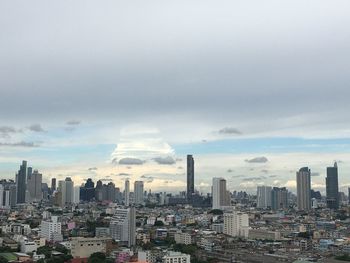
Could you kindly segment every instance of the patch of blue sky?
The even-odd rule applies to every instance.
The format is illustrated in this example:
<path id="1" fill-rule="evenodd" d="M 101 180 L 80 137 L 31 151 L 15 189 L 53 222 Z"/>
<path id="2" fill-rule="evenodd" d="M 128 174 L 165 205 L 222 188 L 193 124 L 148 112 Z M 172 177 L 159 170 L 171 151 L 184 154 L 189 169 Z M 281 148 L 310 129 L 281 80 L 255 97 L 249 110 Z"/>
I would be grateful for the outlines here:
<path id="1" fill-rule="evenodd" d="M 224 154 L 255 153 L 291 153 L 295 152 L 318 153 L 330 153 L 334 152 L 345 153 L 350 152 L 350 138 L 332 139 L 313 139 L 291 138 L 282 138 L 256 138 L 234 139 L 229 139 L 188 144 L 176 144 L 172 145 L 178 155 L 184 155 L 189 153 L 196 154 Z"/>

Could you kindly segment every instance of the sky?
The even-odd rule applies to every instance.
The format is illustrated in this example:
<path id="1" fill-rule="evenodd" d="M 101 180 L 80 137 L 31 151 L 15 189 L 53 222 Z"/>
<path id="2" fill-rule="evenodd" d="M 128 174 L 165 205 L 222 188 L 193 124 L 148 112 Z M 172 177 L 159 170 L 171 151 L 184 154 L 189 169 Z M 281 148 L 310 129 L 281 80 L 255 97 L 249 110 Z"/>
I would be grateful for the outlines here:
<path id="1" fill-rule="evenodd" d="M 195 188 L 202 193 L 209 192 L 213 176 L 226 178 L 230 190 L 255 191 L 258 185 L 285 186 L 295 192 L 295 173 L 300 167 L 309 166 L 312 172 L 312 187 L 325 193 L 326 167 L 338 161 L 340 189 L 345 192 L 350 184 L 350 103 L 350 48 L 350 1 L 301 0 L 287 1 L 272 0 L 174 1 L 103 1 L 77 0 L 46 1 L 42 0 L 24 1 L 0 1 L 0 178 L 13 179 L 23 159 L 43 174 L 46 183 L 54 176 L 60 180 L 70 175 L 77 186 L 88 178 L 113 182 L 122 189 L 125 180 L 144 180 L 146 190 L 176 192 L 186 190 L 186 154 L 193 154 L 195 161 Z"/>

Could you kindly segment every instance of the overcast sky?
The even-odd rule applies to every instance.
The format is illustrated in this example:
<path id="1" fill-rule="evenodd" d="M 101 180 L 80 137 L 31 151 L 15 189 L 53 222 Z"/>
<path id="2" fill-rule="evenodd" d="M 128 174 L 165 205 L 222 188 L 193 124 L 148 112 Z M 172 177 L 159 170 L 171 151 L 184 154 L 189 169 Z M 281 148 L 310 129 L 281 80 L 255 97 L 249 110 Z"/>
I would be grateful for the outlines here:
<path id="1" fill-rule="evenodd" d="M 225 177 L 231 185 L 231 190 L 254 190 L 257 184 L 286 185 L 292 190 L 295 186 L 295 171 L 302 166 L 309 166 L 314 171 L 313 182 L 315 188 L 324 191 L 325 168 L 338 159 L 342 191 L 350 184 L 347 176 L 350 172 L 350 88 L 350 1 L 271 1 L 202 1 L 21 1 L 0 1 L 0 177 L 13 178 L 21 160 L 25 159 L 43 172 L 44 178 L 74 176 L 77 185 L 87 178 L 112 180 L 120 187 L 124 178 L 147 180 L 146 188 L 172 190 L 185 190 L 185 155 L 193 152 L 196 162 L 196 184 L 199 191 L 209 191 L 212 177 L 219 176 Z M 258 157 L 260 162 L 248 162 Z"/>

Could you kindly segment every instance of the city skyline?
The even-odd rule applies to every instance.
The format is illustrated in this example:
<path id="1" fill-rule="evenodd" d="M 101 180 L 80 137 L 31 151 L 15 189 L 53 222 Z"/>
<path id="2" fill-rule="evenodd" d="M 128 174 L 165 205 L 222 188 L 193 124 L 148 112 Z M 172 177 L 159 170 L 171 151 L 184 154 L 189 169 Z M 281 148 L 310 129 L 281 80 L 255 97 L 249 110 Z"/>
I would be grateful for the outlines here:
<path id="1" fill-rule="evenodd" d="M 225 1 L 219 5 L 211 1 L 178 2 L 167 5 L 159 5 L 154 1 L 138 4 L 107 1 L 103 6 L 92 1 L 71 3 L 70 9 L 60 2 L 49 5 L 40 0 L 33 3 L 3 2 L 0 9 L 0 31 L 4 34 L 0 52 L 0 112 L 5 113 L 0 115 L 0 178 L 13 178 L 21 160 L 28 160 L 42 175 L 43 181 L 48 183 L 54 177 L 60 180 L 70 177 L 79 185 L 88 179 L 112 181 L 121 187 L 127 177 L 132 182 L 141 180 L 145 182 L 144 188 L 176 192 L 186 189 L 186 154 L 194 154 L 196 162 L 195 187 L 202 192 L 210 192 L 212 177 L 225 177 L 228 189 L 254 192 L 259 185 L 286 187 L 296 193 L 295 172 L 301 167 L 309 166 L 312 172 L 311 188 L 326 193 L 326 168 L 336 160 L 339 165 L 339 190 L 345 192 L 350 185 L 350 122 L 348 96 L 349 68 L 350 18 L 345 11 L 350 5 L 346 0 L 331 4 L 326 1 L 316 1 L 314 6 L 299 0 L 282 4 L 275 1 L 246 3 Z"/>

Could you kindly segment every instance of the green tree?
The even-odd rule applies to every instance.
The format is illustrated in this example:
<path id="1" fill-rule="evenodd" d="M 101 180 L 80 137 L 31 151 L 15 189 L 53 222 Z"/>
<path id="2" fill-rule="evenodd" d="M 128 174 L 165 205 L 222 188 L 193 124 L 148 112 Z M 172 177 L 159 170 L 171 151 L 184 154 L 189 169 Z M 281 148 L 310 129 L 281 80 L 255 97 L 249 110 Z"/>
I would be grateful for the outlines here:
<path id="1" fill-rule="evenodd" d="M 98 253 L 94 253 L 89 257 L 88 262 L 89 263 L 106 263 L 106 256 L 105 254 L 101 252 L 96 252 Z"/>
<path id="2" fill-rule="evenodd" d="M 8 263 L 8 260 L 5 258 L 1 256 L 0 257 L 0 263 Z"/>
<path id="3" fill-rule="evenodd" d="M 163 221 L 159 221 L 157 220 L 154 225 L 155 226 L 164 226 L 164 225 Z"/>

